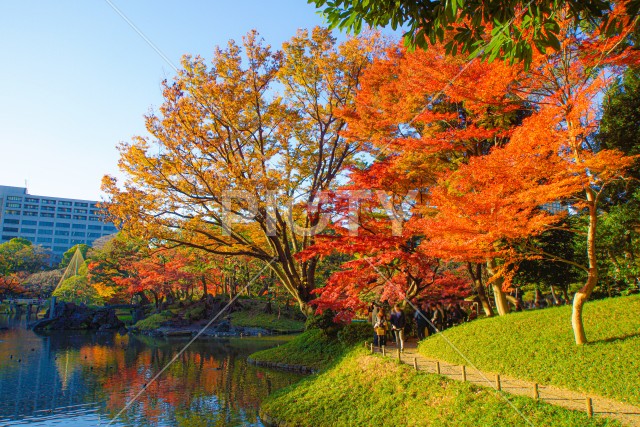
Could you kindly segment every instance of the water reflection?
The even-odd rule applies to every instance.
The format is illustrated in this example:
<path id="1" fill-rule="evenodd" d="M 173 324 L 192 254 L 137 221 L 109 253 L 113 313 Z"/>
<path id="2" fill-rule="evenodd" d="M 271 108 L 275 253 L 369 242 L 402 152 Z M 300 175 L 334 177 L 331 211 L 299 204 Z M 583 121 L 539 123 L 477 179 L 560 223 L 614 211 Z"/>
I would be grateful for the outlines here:
<path id="1" fill-rule="evenodd" d="M 147 384 L 146 390 L 112 425 L 261 426 L 257 413 L 260 402 L 270 393 L 300 378 L 296 375 L 259 368 L 246 364 L 246 357 L 254 351 L 276 345 L 279 341 L 250 339 L 196 341 L 154 382 L 149 384 L 150 379 L 179 352 L 188 340 L 161 340 L 144 337 L 121 336 L 116 334 L 69 332 L 40 336 L 24 328 L 25 319 L 0 317 L 0 326 L 9 326 L 8 330 L 0 331 L 0 425 L 57 425 L 92 425 L 107 424 Z"/>

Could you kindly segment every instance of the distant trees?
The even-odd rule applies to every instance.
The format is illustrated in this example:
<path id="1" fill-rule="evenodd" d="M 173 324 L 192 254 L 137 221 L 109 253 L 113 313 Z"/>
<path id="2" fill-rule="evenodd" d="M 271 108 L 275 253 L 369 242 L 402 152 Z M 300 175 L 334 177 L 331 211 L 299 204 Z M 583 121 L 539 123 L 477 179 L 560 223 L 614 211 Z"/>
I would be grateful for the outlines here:
<path id="1" fill-rule="evenodd" d="M 41 270 L 48 265 L 49 255 L 43 247 L 38 245 L 33 245 L 30 241 L 20 238 L 14 238 L 7 242 L 0 244 L 0 276 L 4 276 L 16 273 L 33 273 Z"/>

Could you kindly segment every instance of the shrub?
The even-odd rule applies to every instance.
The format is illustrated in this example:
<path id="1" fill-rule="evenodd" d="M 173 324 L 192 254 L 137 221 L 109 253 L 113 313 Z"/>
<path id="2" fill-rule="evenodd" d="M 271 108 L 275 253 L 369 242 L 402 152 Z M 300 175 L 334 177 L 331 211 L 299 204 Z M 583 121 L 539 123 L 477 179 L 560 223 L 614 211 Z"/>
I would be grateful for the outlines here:
<path id="1" fill-rule="evenodd" d="M 349 346 L 363 342 L 367 339 L 372 337 L 373 331 L 372 327 L 369 323 L 363 322 L 354 322 L 346 325 L 339 331 L 337 335 L 340 342 L 345 345 Z"/>
<path id="2" fill-rule="evenodd" d="M 186 311 L 185 316 L 186 319 L 192 321 L 196 320 L 200 320 L 204 318 L 206 313 L 206 309 L 204 305 L 198 305 Z"/>
<path id="3" fill-rule="evenodd" d="M 305 324 L 305 330 L 319 329 L 323 331 L 327 336 L 335 337 L 338 332 L 342 326 L 334 322 L 335 313 L 331 310 L 326 310 L 319 315 L 309 316 Z"/>

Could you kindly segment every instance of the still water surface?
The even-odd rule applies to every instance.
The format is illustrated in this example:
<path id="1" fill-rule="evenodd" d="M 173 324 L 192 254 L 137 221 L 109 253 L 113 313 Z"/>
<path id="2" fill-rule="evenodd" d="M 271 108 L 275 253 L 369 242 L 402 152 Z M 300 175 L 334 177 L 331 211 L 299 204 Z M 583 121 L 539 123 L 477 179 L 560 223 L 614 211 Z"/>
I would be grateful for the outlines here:
<path id="1" fill-rule="evenodd" d="M 26 320 L 0 316 L 0 327 L 10 327 L 0 331 L 0 426 L 28 425 L 41 426 L 88 426 L 101 425 L 130 426 L 262 426 L 258 413 L 260 402 L 272 392 L 301 379 L 297 374 L 273 371 L 249 365 L 245 360 L 252 352 L 282 343 L 272 338 L 196 341 L 116 419 L 115 415 L 189 342 L 184 339 L 158 339 L 109 333 L 86 333 L 74 331 L 44 335 L 39 335 L 25 328 Z"/>

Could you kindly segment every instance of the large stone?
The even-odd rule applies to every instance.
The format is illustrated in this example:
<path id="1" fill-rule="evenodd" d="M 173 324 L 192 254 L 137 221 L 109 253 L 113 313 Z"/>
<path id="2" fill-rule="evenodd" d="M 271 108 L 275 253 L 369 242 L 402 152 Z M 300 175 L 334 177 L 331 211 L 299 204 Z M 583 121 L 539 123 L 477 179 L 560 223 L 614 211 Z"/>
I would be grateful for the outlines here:
<path id="1" fill-rule="evenodd" d="M 34 326 L 34 330 L 76 330 L 80 329 L 87 330 L 117 330 L 123 327 L 124 323 L 117 318 L 114 309 L 104 308 L 95 309 L 82 305 L 61 302 L 56 304 L 54 312 L 57 315 L 52 319 L 47 319 L 38 322 Z"/>

